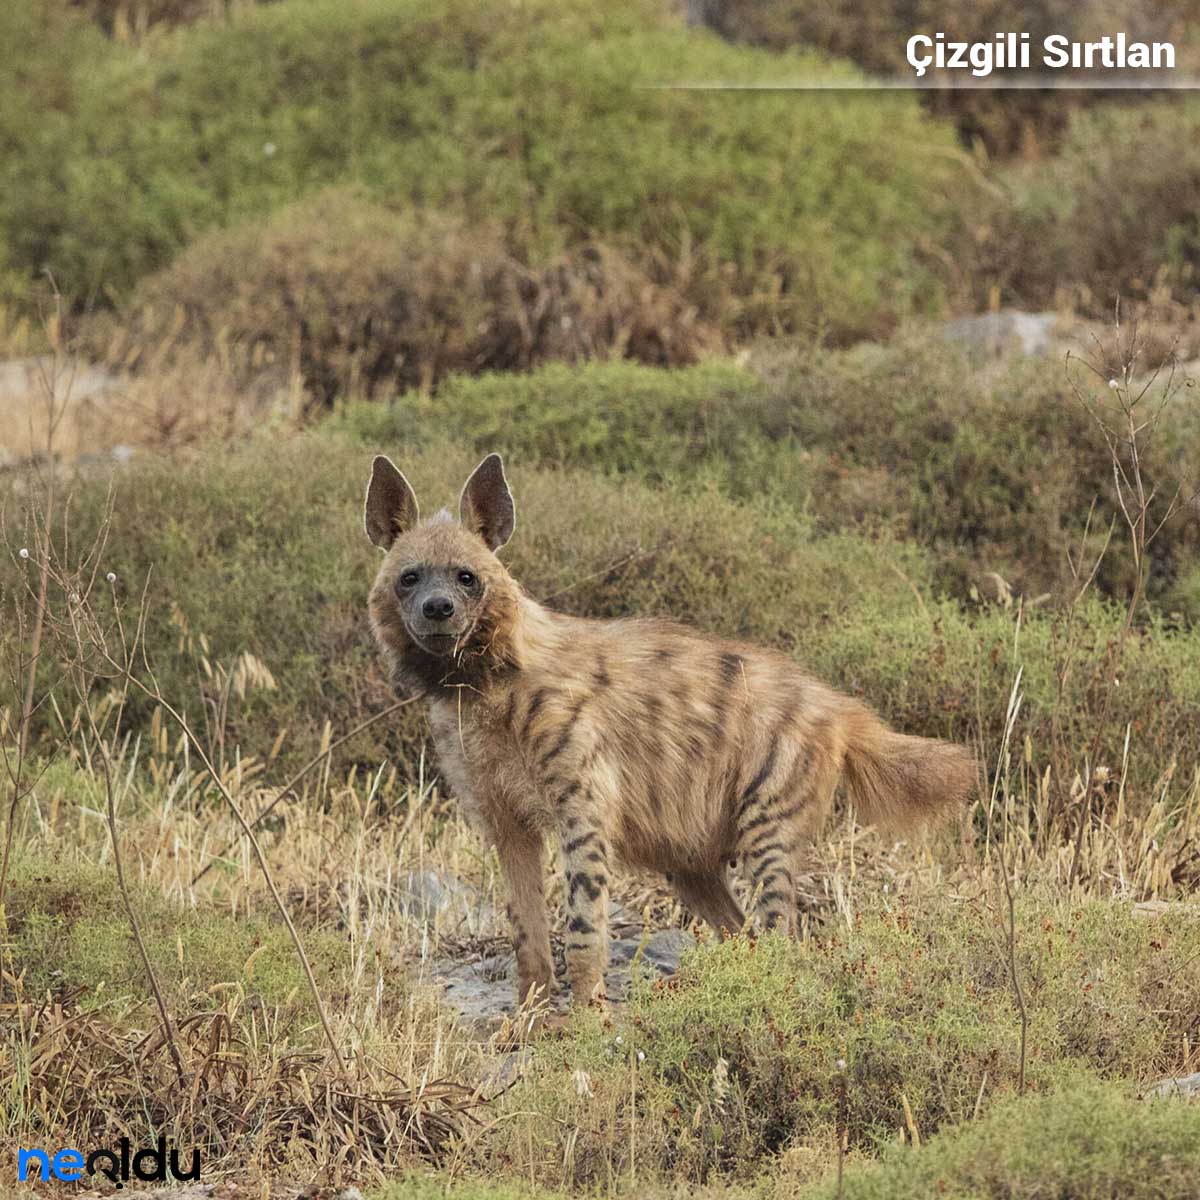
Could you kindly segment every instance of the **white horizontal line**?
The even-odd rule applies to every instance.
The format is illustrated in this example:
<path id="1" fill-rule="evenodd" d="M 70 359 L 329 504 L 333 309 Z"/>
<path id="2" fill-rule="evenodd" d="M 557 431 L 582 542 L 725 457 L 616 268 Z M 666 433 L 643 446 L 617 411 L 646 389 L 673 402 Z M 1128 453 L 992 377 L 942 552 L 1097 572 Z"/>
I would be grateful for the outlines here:
<path id="1" fill-rule="evenodd" d="M 1143 76 L 1123 75 L 1110 78 L 1051 75 L 1000 75 L 985 77 L 940 77 L 935 80 L 908 78 L 818 78 L 781 82 L 761 82 L 739 83 L 716 81 L 683 82 L 641 85 L 641 90 L 781 92 L 790 91 L 1005 91 L 1009 90 L 1180 91 L 1200 91 L 1200 77 L 1174 77 L 1157 72 Z"/>

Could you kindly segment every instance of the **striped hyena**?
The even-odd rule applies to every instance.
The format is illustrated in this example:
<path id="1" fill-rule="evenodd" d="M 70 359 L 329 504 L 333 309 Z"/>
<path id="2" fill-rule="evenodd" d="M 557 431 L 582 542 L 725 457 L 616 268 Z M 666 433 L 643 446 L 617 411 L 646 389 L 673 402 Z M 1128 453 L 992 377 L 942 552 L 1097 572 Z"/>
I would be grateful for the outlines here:
<path id="1" fill-rule="evenodd" d="M 444 776 L 478 828 L 495 845 L 505 877 L 521 999 L 552 991 L 553 972 L 543 879 L 543 843 L 552 834 L 562 850 L 568 912 L 566 958 L 573 998 L 582 1002 L 602 995 L 607 952 L 606 914 L 610 874 L 616 862 L 665 874 L 685 906 L 718 930 L 739 931 L 745 919 L 725 879 L 730 860 L 742 862 L 764 926 L 795 932 L 797 853 L 827 814 L 840 778 L 865 819 L 903 827 L 964 802 L 976 777 L 972 757 L 958 745 L 893 732 L 865 705 L 826 686 L 776 651 L 705 636 L 676 624 L 646 619 L 590 620 L 554 613 L 527 596 L 495 555 L 513 533 L 515 510 L 499 456 L 492 454 L 477 467 L 462 490 L 458 522 L 445 510 L 422 522 L 409 482 L 385 456 L 375 458 L 365 503 L 365 529 L 385 555 L 369 598 L 371 624 L 395 686 L 427 695 L 434 738 Z"/>

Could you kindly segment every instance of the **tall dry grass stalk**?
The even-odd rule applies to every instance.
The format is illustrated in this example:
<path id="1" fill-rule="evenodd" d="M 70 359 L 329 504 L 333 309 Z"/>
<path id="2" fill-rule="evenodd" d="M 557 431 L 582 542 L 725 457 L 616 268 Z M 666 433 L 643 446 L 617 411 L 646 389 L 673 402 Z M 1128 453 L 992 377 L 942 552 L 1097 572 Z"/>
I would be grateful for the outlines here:
<path id="1" fill-rule="evenodd" d="M 1176 360 L 1173 352 L 1149 366 L 1143 362 L 1143 346 L 1136 320 L 1123 330 L 1119 300 L 1114 313 L 1113 347 L 1108 350 L 1096 339 L 1093 358 L 1067 358 L 1066 369 L 1072 390 L 1101 433 L 1110 458 L 1116 503 L 1123 521 L 1134 566 L 1134 582 L 1126 601 L 1118 638 L 1109 655 L 1093 739 L 1086 760 L 1081 800 L 1075 819 L 1075 832 L 1068 884 L 1073 884 L 1078 877 L 1085 833 L 1092 816 L 1092 799 L 1098 785 L 1108 781 L 1107 769 L 1097 762 L 1106 731 L 1113 694 L 1123 665 L 1127 643 L 1142 613 L 1149 567 L 1149 553 L 1157 537 L 1187 504 L 1182 482 L 1164 497 L 1146 477 L 1143 466 L 1166 410 L 1176 393 Z M 1085 375 L 1071 369 L 1073 361 L 1082 364 Z M 1087 377 L 1101 386 L 1098 392 L 1087 385 Z M 1083 584 L 1084 590 L 1096 572 L 1094 567 Z"/>

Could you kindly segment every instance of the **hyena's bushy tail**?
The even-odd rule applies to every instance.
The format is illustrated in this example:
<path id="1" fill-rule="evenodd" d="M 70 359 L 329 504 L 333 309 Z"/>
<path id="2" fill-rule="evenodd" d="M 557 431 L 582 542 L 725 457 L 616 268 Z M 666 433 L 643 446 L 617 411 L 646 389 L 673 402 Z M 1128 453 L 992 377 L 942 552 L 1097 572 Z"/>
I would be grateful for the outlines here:
<path id="1" fill-rule="evenodd" d="M 978 764 L 965 747 L 941 740 L 905 735 L 892 730 L 868 707 L 851 701 L 844 714 L 845 755 L 843 768 L 845 781 L 861 821 L 893 830 L 908 829 L 962 807 L 978 781 Z"/>

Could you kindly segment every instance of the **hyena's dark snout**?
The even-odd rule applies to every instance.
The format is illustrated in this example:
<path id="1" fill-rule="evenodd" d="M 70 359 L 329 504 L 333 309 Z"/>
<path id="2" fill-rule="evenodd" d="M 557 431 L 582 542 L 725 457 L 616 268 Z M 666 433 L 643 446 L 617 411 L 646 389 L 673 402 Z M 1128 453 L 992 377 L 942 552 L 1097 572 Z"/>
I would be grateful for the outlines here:
<path id="1" fill-rule="evenodd" d="M 440 623 L 448 620 L 455 614 L 455 602 L 447 593 L 435 593 L 424 598 L 421 607 L 422 614 L 426 620 Z"/>

